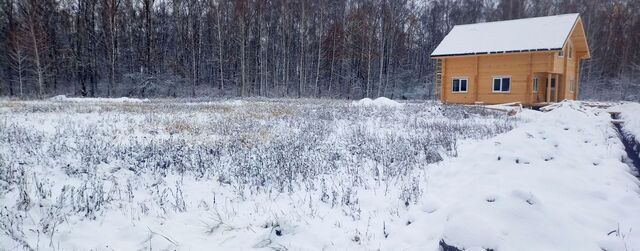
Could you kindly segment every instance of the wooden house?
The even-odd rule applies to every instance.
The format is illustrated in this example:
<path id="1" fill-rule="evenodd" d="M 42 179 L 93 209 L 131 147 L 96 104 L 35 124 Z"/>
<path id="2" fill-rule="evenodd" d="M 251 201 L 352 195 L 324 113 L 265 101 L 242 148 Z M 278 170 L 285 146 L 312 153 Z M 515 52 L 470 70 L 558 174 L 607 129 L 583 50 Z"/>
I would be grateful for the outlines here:
<path id="1" fill-rule="evenodd" d="M 580 61 L 591 57 L 582 21 L 578 13 L 561 15 L 462 25 L 456 25 L 446 36 L 430 56 L 437 61 L 435 91 L 443 103 L 475 103 L 496 104 L 501 103 L 520 102 L 526 105 L 540 105 L 565 99 L 574 100 L 578 98 Z"/>

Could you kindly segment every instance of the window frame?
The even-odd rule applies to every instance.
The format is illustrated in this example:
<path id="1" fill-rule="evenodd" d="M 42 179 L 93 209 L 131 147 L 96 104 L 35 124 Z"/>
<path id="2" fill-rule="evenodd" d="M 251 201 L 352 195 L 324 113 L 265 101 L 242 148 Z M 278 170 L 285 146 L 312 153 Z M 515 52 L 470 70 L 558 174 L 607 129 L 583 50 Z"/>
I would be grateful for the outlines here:
<path id="1" fill-rule="evenodd" d="M 452 80 L 452 87 L 451 92 L 454 93 L 468 93 L 469 87 L 469 78 L 467 77 L 453 77 Z M 458 91 L 455 91 L 454 88 L 454 81 L 457 80 L 459 81 L 459 86 Z M 461 80 L 463 80 L 466 82 L 464 91 L 461 91 Z"/>
<path id="2" fill-rule="evenodd" d="M 576 89 L 576 81 L 574 79 L 570 79 L 569 82 L 569 89 L 570 93 L 574 93 Z"/>
<path id="3" fill-rule="evenodd" d="M 562 48 L 559 52 L 558 50 L 558 57 L 564 57 L 564 50 L 566 49 Z"/>
<path id="4" fill-rule="evenodd" d="M 568 58 L 571 59 L 573 58 L 572 51 L 573 53 L 573 49 L 570 43 L 568 46 Z"/>
<path id="5" fill-rule="evenodd" d="M 533 93 L 538 93 L 539 91 L 539 78 L 536 76 L 534 76 L 533 80 L 533 84 L 532 89 Z"/>
<path id="6" fill-rule="evenodd" d="M 493 76 L 492 79 L 491 85 L 492 93 L 510 93 L 512 88 L 511 88 L 513 84 L 512 77 L 510 76 Z M 509 79 L 509 88 L 507 91 L 503 91 L 503 79 Z M 500 79 L 500 90 L 496 91 L 494 87 L 495 81 L 496 79 Z"/>

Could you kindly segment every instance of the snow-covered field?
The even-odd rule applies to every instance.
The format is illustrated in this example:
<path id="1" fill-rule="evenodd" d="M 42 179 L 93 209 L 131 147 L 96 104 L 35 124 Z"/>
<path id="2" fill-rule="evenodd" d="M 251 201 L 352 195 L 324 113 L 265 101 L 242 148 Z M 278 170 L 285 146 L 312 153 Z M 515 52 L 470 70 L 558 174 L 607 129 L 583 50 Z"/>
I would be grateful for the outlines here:
<path id="1" fill-rule="evenodd" d="M 606 110 L 569 101 L 546 113 L 524 110 L 515 116 L 476 107 L 444 106 L 437 103 L 398 103 L 387 99 L 363 100 L 355 102 L 318 100 L 245 100 L 196 102 L 167 100 L 53 98 L 48 101 L 0 101 L 0 249 L 71 250 L 256 250 L 435 250 L 450 246 L 467 250 L 640 250 L 640 184 L 625 161 L 625 152 Z M 620 106 L 626 119 L 633 114 L 633 105 Z"/>

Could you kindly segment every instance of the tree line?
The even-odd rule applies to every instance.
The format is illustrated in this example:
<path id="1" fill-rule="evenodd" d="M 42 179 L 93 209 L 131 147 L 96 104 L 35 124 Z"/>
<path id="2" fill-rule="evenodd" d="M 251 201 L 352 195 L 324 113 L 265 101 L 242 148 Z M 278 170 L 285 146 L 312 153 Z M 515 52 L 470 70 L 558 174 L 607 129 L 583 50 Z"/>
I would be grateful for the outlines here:
<path id="1" fill-rule="evenodd" d="M 0 0 L 0 95 L 24 97 L 43 97 L 61 94 L 83 96 L 197 97 L 204 96 L 328 97 L 333 98 L 355 98 L 385 96 L 393 98 L 432 98 L 434 63 L 428 56 L 454 25 L 461 24 L 578 12 L 582 15 L 593 58 L 582 65 L 582 95 L 603 98 L 639 98 L 628 87 L 640 91 L 638 80 L 640 70 L 640 0 L 630 0 L 302 0 Z"/>

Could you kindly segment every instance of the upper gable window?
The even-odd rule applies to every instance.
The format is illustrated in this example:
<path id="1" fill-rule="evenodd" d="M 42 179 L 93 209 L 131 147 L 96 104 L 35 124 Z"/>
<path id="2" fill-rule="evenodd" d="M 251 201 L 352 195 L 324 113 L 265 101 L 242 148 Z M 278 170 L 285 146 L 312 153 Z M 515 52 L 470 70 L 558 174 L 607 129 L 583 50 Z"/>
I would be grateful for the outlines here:
<path id="1" fill-rule="evenodd" d="M 571 45 L 569 45 L 568 48 L 568 58 L 572 58 L 573 54 L 573 49 Z"/>
<path id="2" fill-rule="evenodd" d="M 468 79 L 466 78 L 454 78 L 452 82 L 452 92 L 455 93 L 466 93 L 468 89 Z"/>

